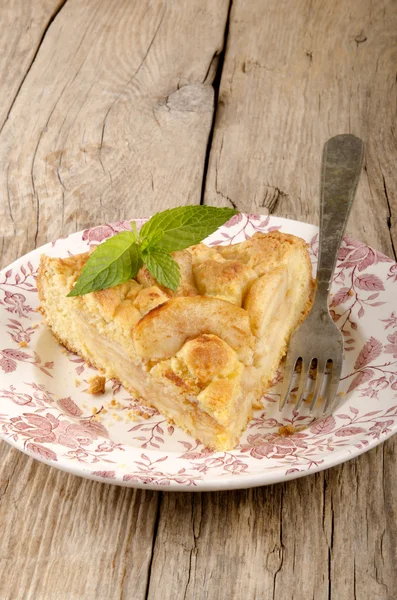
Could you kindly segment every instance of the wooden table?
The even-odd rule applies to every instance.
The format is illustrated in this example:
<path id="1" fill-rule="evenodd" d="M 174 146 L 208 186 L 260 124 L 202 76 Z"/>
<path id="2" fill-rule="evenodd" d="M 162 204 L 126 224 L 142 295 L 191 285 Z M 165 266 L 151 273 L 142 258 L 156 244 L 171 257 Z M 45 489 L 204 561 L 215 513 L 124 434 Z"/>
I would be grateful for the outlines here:
<path id="1" fill-rule="evenodd" d="M 321 148 L 328 136 L 352 131 L 366 141 L 366 161 L 349 226 L 350 234 L 395 257 L 397 195 L 396 113 L 397 11 L 396 0 L 333 0 L 39 0 L 0 1 L 0 85 L 0 229 L 2 266 L 47 241 L 96 224 L 149 214 L 176 205 L 201 202 L 316 222 L 318 217 L 318 185 Z M 123 600 L 160 599 L 391 600 L 397 598 L 397 494 L 396 475 L 397 437 L 356 459 L 331 470 L 284 484 L 240 492 L 177 494 L 125 489 L 81 479 L 37 463 L 4 443 L 0 446 L 0 600 Z"/>

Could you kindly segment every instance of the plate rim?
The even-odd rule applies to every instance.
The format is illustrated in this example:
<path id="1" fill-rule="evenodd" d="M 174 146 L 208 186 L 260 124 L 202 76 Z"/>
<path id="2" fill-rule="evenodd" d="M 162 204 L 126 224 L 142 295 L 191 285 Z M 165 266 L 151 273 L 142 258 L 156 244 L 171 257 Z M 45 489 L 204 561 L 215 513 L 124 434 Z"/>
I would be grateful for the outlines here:
<path id="1" fill-rule="evenodd" d="M 103 476 L 94 474 L 92 470 L 84 468 L 83 464 L 75 463 L 61 455 L 57 457 L 57 461 L 50 460 L 32 453 L 25 449 L 21 443 L 10 438 L 0 430 L 0 439 L 31 458 L 64 472 L 87 479 L 118 486 L 159 491 L 186 492 L 219 491 L 242 489 L 264 486 L 300 478 L 323 471 L 353 459 L 383 443 L 397 432 L 397 420 L 387 433 L 380 433 L 379 438 L 371 437 L 367 444 L 359 449 L 353 445 L 340 447 L 333 452 L 325 455 L 322 463 L 313 465 L 308 468 L 286 474 L 285 467 L 276 467 L 272 470 L 247 473 L 230 474 L 223 476 L 211 474 L 202 479 L 195 479 L 194 484 L 188 483 L 176 483 L 171 481 L 168 485 L 159 483 L 144 483 L 134 480 L 125 481 L 119 467 L 115 466 L 115 477 L 111 479 Z M 22 261 L 26 262 L 32 256 L 44 253 L 58 241 L 78 236 L 82 237 L 85 230 L 81 230 L 57 239 L 54 243 L 50 241 L 22 256 L 0 270 L 0 275 L 18 266 Z M 286 218 L 275 215 L 268 215 L 270 219 L 274 220 L 287 227 L 292 224 L 299 227 L 314 228 L 318 233 L 318 226 L 311 223 Z M 361 241 L 360 243 L 366 247 L 385 257 L 393 264 L 397 264 L 394 260 Z M 145 448 L 145 452 L 156 456 L 166 453 Z M 129 220 L 144 221 L 151 217 L 137 218 Z M 88 228 L 88 230 L 103 226 L 102 224 Z M 239 213 L 245 216 L 249 216 L 253 213 Z M 260 217 L 267 218 L 267 214 Z"/>
<path id="2" fill-rule="evenodd" d="M 312 475 L 350 461 L 378 446 L 397 433 L 397 424 L 396 431 L 392 430 L 380 438 L 373 438 L 365 447 L 352 451 L 348 457 L 344 456 L 342 450 L 328 457 L 335 456 L 336 460 L 329 460 L 330 464 L 326 464 L 326 457 L 323 463 L 307 470 L 296 471 L 287 475 L 279 472 L 277 477 L 271 477 L 272 473 L 260 472 L 253 474 L 243 474 L 233 478 L 233 474 L 224 478 L 213 476 L 203 480 L 195 480 L 195 485 L 183 484 L 164 484 L 132 482 L 117 478 L 112 479 L 96 475 L 91 471 L 83 469 L 75 471 L 69 465 L 69 460 L 63 465 L 59 460 L 55 462 L 41 457 L 37 457 L 23 448 L 19 447 L 13 440 L 3 437 L 0 431 L 0 439 L 27 456 L 41 463 L 72 475 L 98 482 L 123 487 L 156 491 L 175 492 L 201 492 L 242 490 L 272 485 Z M 275 468 L 274 473 L 281 470 L 280 468 Z M 262 481 L 266 475 L 266 481 Z"/>

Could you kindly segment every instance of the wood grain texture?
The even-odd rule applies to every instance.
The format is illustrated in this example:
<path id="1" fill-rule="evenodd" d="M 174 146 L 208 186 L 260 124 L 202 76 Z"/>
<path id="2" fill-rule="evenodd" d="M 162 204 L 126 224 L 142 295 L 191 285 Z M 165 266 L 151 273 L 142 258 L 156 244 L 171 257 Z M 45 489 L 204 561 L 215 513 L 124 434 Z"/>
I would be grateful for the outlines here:
<path id="1" fill-rule="evenodd" d="M 33 1 L 15 3 L 0 19 L 5 48 L 23 31 L 30 14 L 34 15 L 35 38 L 17 40 L 22 50 L 0 58 L 1 86 L 5 122 L 0 138 L 0 257 L 2 266 L 41 243 L 87 226 L 142 215 L 177 204 L 200 202 L 202 176 L 213 112 L 213 81 L 218 55 L 222 48 L 228 5 L 226 1 L 160 2 L 80 0 L 52 3 L 52 15 L 43 9 L 51 4 Z M 1 442 L 0 451 L 0 600 L 79 600 L 124 598 L 138 600 L 146 597 L 159 495 L 97 484 L 58 472 L 30 459 Z"/>
<path id="2" fill-rule="evenodd" d="M 105 600 L 122 597 L 127 588 L 131 592 L 123 597 L 134 599 L 145 598 L 149 566 L 151 560 L 153 535 L 156 519 L 158 494 L 101 484 L 65 474 L 31 460 L 14 449 L 7 450 L 4 442 L 0 447 L 1 466 L 0 475 L 0 521 L 1 525 L 0 556 L 0 599 L 49 600 L 57 599 L 80 600 L 84 598 Z"/>
<path id="3" fill-rule="evenodd" d="M 6 0 L 0 0 L 0 30 L 2 34 L 0 40 L 0 78 L 2 95 L 0 109 L 0 133 L 9 114 L 20 88 L 40 46 L 43 37 L 50 23 L 64 4 L 65 0 L 40 0 L 34 3 L 23 0 L 14 0 L 10 3 Z"/>
<path id="4" fill-rule="evenodd" d="M 256 1 L 234 0 L 232 7 L 226 56 L 223 68 L 214 134 L 207 177 L 205 201 L 210 204 L 233 205 L 244 211 L 270 212 L 311 222 L 318 222 L 319 170 L 323 143 L 337 133 L 354 133 L 364 140 L 366 148 L 365 166 L 348 227 L 350 233 L 389 255 L 393 255 L 392 236 L 397 243 L 396 215 L 397 207 L 397 172 L 395 168 L 397 153 L 396 115 L 397 12 L 394 0 L 374 3 L 368 0 L 326 2 L 307 0 L 276 0 Z"/>
<path id="5" fill-rule="evenodd" d="M 161 502 L 159 525 L 155 542 L 148 598 L 157 600 L 159 591 L 165 600 L 175 598 L 175 587 L 181 590 L 180 597 L 187 600 L 227 598 L 250 600 L 331 600 L 335 598 L 342 600 L 394 600 L 397 581 L 395 566 L 397 555 L 397 507 L 395 494 L 396 442 L 392 439 L 359 458 L 322 473 L 287 483 L 247 491 L 184 495 L 164 494 Z M 162 587 L 165 580 L 172 582 L 172 587 Z"/>
<path id="6" fill-rule="evenodd" d="M 69 0 L 51 24 L 10 112 L 0 137 L 0 195 L 8 201 L 1 204 L 0 227 L 5 262 L 50 239 L 98 223 L 147 214 L 172 205 L 200 202 L 203 169 L 213 112 L 213 89 L 211 85 L 217 54 L 221 51 L 228 5 L 227 0 L 194 0 L 188 3 L 153 0 L 149 2 L 131 1 Z"/>
<path id="7" fill-rule="evenodd" d="M 189 494 L 141 492 L 82 480 L 35 462 L 5 444 L 0 444 L 0 600 L 163 600 L 179 598 L 199 600 L 395 600 L 397 585 L 397 500 L 395 490 L 397 437 L 341 467 L 288 483 L 240 492 Z M 42 242 L 88 226 L 199 200 L 207 145 L 213 113 L 213 80 L 227 20 L 228 2 L 221 0 L 128 1 L 68 0 L 49 27 L 48 23 L 62 3 L 25 2 L 26 15 L 16 0 L 6 16 L 17 27 L 31 11 L 41 28 L 24 59 L 10 56 L 6 67 L 18 83 L 3 75 L 0 82 L 8 116 L 0 136 L 0 258 L 3 265 Z M 310 221 L 317 220 L 318 174 L 322 143 L 332 134 L 347 130 L 362 136 L 368 144 L 366 164 L 350 226 L 352 233 L 391 255 L 396 205 L 395 104 L 396 12 L 393 2 L 377 3 L 355 0 L 349 3 L 300 0 L 233 0 L 205 190 L 205 202 L 219 205 L 232 203 L 249 212 L 267 212 Z M 9 40 L 18 34 L 5 28 Z"/>
<path id="8" fill-rule="evenodd" d="M 281 1 L 251 2 L 233 1 L 205 191 L 205 202 L 216 205 L 232 205 L 249 212 L 267 212 L 317 223 L 319 171 L 322 146 L 326 139 L 338 133 L 351 132 L 363 138 L 366 144 L 366 162 L 349 224 L 349 233 L 390 255 L 394 255 L 397 176 L 395 169 L 397 154 L 395 125 L 397 36 L 397 13 L 393 2 L 375 3 L 366 2 L 334 3 Z M 225 529 L 226 565 L 240 565 L 232 569 L 219 565 L 211 585 L 228 597 L 287 599 L 392 599 L 396 596 L 397 510 L 394 480 L 397 444 L 395 438 L 358 459 L 307 480 L 243 494 L 243 509 L 235 498 L 227 505 Z M 205 585 L 208 563 L 204 556 L 195 559 L 195 572 L 191 580 Z M 270 536 L 253 526 L 258 513 Z M 280 529 L 279 541 L 274 539 L 275 515 L 280 515 L 276 523 Z M 259 557 L 272 557 L 273 572 Z M 191 585 L 185 598 L 198 598 Z M 245 514 L 249 535 L 238 519 Z M 152 583 L 157 570 L 152 567 Z M 255 504 L 249 495 L 256 494 Z M 247 538 L 255 541 L 254 549 Z M 203 525 L 200 537 L 206 535 Z"/>

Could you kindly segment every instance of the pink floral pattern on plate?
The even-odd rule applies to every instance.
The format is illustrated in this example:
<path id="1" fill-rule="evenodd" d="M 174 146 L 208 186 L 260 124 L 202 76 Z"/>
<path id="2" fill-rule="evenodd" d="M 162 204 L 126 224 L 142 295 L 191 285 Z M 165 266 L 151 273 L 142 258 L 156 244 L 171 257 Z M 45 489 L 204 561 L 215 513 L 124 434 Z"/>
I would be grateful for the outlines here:
<path id="1" fill-rule="evenodd" d="M 256 411 L 238 447 L 230 452 L 212 452 L 168 422 L 154 410 L 141 405 L 139 399 L 132 399 L 117 382 L 107 382 L 106 396 L 98 398 L 85 394 L 88 379 L 95 371 L 77 356 L 60 348 L 37 314 L 38 299 L 35 281 L 40 254 L 44 252 L 53 256 L 66 256 L 83 251 L 120 231 L 131 229 L 130 221 L 122 221 L 77 233 L 47 245 L 18 260 L 0 273 L 0 436 L 14 446 L 39 460 L 78 475 L 121 485 L 162 489 L 202 490 L 244 488 L 285 480 L 321 470 L 349 459 L 378 444 L 397 431 L 397 264 L 387 257 L 359 242 L 346 237 L 341 248 L 334 279 L 330 304 L 331 313 L 345 339 L 345 357 L 341 383 L 342 397 L 333 415 L 315 420 L 298 414 L 291 408 L 281 415 L 277 409 L 282 371 L 278 373 L 264 399 L 264 408 Z M 237 243 L 259 231 L 279 230 L 301 236 L 308 241 L 314 271 L 317 263 L 318 236 L 316 227 L 275 217 L 238 214 L 207 241 L 210 245 Z M 138 408 L 144 417 L 132 422 L 129 416 Z M 112 397 L 116 399 L 114 410 L 109 408 Z M 136 219 L 139 228 L 143 219 Z"/>

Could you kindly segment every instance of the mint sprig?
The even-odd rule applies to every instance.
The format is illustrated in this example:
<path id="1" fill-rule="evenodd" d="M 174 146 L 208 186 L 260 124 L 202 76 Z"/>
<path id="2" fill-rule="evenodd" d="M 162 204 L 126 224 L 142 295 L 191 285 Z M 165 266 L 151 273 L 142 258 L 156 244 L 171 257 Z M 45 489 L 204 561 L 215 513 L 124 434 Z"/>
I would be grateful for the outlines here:
<path id="1" fill-rule="evenodd" d="M 168 252 L 172 252 L 177 250 L 181 250 L 191 245 L 197 244 L 215 231 L 235 214 L 238 211 L 228 208 L 218 208 L 209 206 L 197 205 L 191 206 L 184 206 L 166 210 L 156 214 L 148 221 L 142 227 L 140 234 L 144 237 L 148 236 L 160 230 L 164 233 L 162 239 L 156 242 L 156 246 Z"/>
<path id="2" fill-rule="evenodd" d="M 69 296 L 77 296 L 86 294 L 93 291 L 97 291 L 109 288 L 131 279 L 131 273 L 137 273 L 143 264 L 140 247 L 134 240 L 133 232 L 122 232 L 107 240 L 96 248 L 96 250 L 92 253 L 84 266 L 76 283 L 68 295 Z"/>
<path id="3" fill-rule="evenodd" d="M 180 281 L 180 268 L 178 264 L 169 253 L 161 249 L 153 247 L 143 253 L 143 259 L 147 268 L 154 278 L 162 285 L 174 291 L 178 288 Z"/>
<path id="4" fill-rule="evenodd" d="M 148 220 L 138 233 L 135 222 L 131 222 L 132 230 L 119 233 L 98 246 L 88 259 L 82 270 L 78 279 L 68 296 L 78 296 L 112 287 L 136 277 L 143 263 L 158 283 L 174 291 L 178 288 L 180 281 L 180 271 L 179 266 L 170 253 L 200 242 L 215 231 L 238 212 L 233 209 L 197 205 L 173 208 L 156 214 Z"/>

